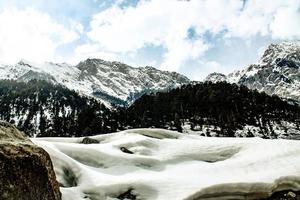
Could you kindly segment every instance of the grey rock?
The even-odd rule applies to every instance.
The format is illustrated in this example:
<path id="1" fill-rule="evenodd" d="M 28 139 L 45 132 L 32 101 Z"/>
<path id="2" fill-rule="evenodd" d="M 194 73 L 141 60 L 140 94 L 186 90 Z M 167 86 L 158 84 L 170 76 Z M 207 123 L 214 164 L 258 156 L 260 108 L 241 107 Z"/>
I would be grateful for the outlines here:
<path id="1" fill-rule="evenodd" d="M 81 143 L 84 144 L 95 144 L 99 143 L 99 141 L 95 139 L 88 137 L 86 137 L 82 139 Z"/>

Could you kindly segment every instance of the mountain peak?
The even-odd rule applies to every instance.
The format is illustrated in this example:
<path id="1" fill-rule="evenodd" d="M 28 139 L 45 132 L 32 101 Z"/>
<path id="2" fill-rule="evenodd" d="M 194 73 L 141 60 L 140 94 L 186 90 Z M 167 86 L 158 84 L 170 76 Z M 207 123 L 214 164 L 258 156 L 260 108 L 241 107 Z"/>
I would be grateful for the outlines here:
<path id="1" fill-rule="evenodd" d="M 189 83 L 189 79 L 184 76 L 174 72 L 161 71 L 152 67 L 136 68 L 123 63 L 114 61 L 114 62 L 107 61 L 100 59 L 90 58 L 80 62 L 76 66 L 65 64 L 59 64 L 48 62 L 40 64 L 32 63 L 26 60 L 22 60 L 16 64 L 3 67 L 0 67 L 0 79 L 10 79 L 22 81 L 28 81 L 33 79 L 44 80 L 53 83 L 61 84 L 86 96 L 94 97 L 109 106 L 112 104 L 121 105 L 127 105 L 145 93 L 154 91 L 163 90 L 176 87 L 184 84 Z"/>
<path id="2" fill-rule="evenodd" d="M 279 59 L 283 59 L 292 55 L 293 56 L 296 54 L 300 55 L 300 43 L 299 41 L 295 41 L 293 42 L 289 42 L 273 43 L 268 46 L 264 52 L 260 60 L 260 65 L 269 65 L 273 64 Z"/>
<path id="3" fill-rule="evenodd" d="M 120 62 L 112 61 L 114 62 L 105 61 L 98 59 L 87 59 L 76 66 L 80 70 L 79 79 L 81 81 L 87 80 L 91 86 L 93 95 L 111 101 L 115 104 L 128 104 L 146 92 L 169 89 L 189 82 L 189 78 L 174 72 L 162 71 L 152 67 L 140 67 L 136 68 Z"/>
<path id="4" fill-rule="evenodd" d="M 220 82 L 227 81 L 227 79 L 226 75 L 222 74 L 223 73 L 214 72 L 210 74 L 203 80 L 206 82 L 210 82 L 215 83 Z"/>
<path id="5" fill-rule="evenodd" d="M 251 89 L 255 89 L 259 91 L 263 91 L 270 95 L 277 95 L 285 99 L 295 100 L 296 102 L 300 103 L 300 57 L 300 44 L 299 40 L 294 42 L 283 42 L 276 44 L 270 44 L 266 49 L 258 64 L 252 64 L 247 67 L 243 70 L 231 73 L 226 77 L 223 75 L 216 73 L 211 74 L 205 79 L 206 81 L 219 82 L 223 80 L 233 83 L 246 86 Z"/>
<path id="6" fill-rule="evenodd" d="M 24 59 L 22 59 L 16 64 L 18 65 L 27 66 L 28 67 L 32 67 L 33 65 L 33 63 L 28 61 Z"/>

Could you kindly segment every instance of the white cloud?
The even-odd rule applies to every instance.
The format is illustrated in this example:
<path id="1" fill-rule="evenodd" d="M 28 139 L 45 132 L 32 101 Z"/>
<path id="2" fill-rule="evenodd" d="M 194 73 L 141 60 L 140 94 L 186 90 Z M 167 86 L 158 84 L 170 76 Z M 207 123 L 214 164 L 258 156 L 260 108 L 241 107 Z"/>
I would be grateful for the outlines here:
<path id="1" fill-rule="evenodd" d="M 298 7 L 288 7 L 282 8 L 278 10 L 277 11 L 274 17 L 274 21 L 271 23 L 271 27 L 272 35 L 274 38 L 285 39 L 287 38 L 292 39 L 300 39 L 300 2 L 298 2 Z"/>
<path id="2" fill-rule="evenodd" d="M 187 32 L 197 21 L 197 3 L 193 2 L 177 1 L 167 1 L 153 0 L 151 1 L 142 1 L 135 7 L 130 7 L 125 9 L 115 6 L 105 11 L 95 15 L 91 23 L 91 30 L 88 34 L 89 38 L 94 42 L 98 43 L 100 47 L 106 51 L 109 51 L 119 53 L 129 53 L 134 52 L 141 48 L 145 47 L 147 44 L 160 45 L 167 49 L 167 53 L 163 64 L 162 63 L 163 69 L 174 70 L 178 70 L 181 63 L 188 59 L 195 58 L 201 55 L 209 46 L 200 40 L 192 41 L 187 39 Z"/>
<path id="3" fill-rule="evenodd" d="M 99 58 L 109 61 L 119 60 L 116 54 L 112 52 L 105 51 L 101 51 L 98 44 L 86 44 L 78 46 L 75 50 L 74 55 L 69 61 L 69 62 L 73 64 L 77 64 L 79 62 L 88 58 Z"/>
<path id="4" fill-rule="evenodd" d="M 92 16 L 89 27 L 83 27 L 80 23 L 70 20 L 67 25 L 59 21 L 55 21 L 51 16 L 31 8 L 23 9 L 13 9 L 3 8 L 0 14 L 0 60 L 8 62 L 15 62 L 22 58 L 33 61 L 58 60 L 67 60 L 74 63 L 89 57 L 95 57 L 110 60 L 120 60 L 138 65 L 145 62 L 138 57 L 140 50 L 145 51 L 148 47 L 161 48 L 163 61 L 153 62 L 166 70 L 177 71 L 186 63 L 192 60 L 196 63 L 202 59 L 209 49 L 217 45 L 218 41 L 213 41 L 204 36 L 208 32 L 213 35 L 218 34 L 219 39 L 228 41 L 228 48 L 233 47 L 230 41 L 236 38 L 242 38 L 242 41 L 251 45 L 252 39 L 258 36 L 264 36 L 275 39 L 300 39 L 300 0 L 250 0 L 244 5 L 242 0 L 192 0 L 188 1 L 170 0 L 142 0 L 134 7 L 124 7 L 123 0 L 117 0 L 113 6 Z M 68 52 L 59 56 L 57 54 L 62 46 L 68 45 L 80 37 L 87 42 L 76 47 L 74 43 L 66 48 Z M 188 32 L 192 27 L 195 31 L 195 38 L 187 39 Z M 199 64 L 200 72 L 204 65 L 214 66 L 210 64 Z M 215 69 L 215 67 L 209 67 L 204 70 Z M 152 58 L 144 61 L 149 63 Z M 208 60 L 213 60 L 212 55 Z"/>
<path id="5" fill-rule="evenodd" d="M 182 39 L 184 40 L 176 40 L 172 43 L 171 41 L 169 45 L 168 46 L 168 51 L 165 55 L 164 57 L 164 61 L 161 65 L 162 70 L 176 71 L 178 70 L 182 63 L 189 59 L 197 59 L 197 57 L 206 51 L 209 47 L 210 46 L 204 43 L 200 40 L 194 41 L 196 42 L 192 42 Z"/>
<path id="6" fill-rule="evenodd" d="M 202 80 L 209 74 L 212 72 L 214 72 L 225 73 L 224 68 L 221 64 L 215 61 L 204 61 L 200 60 L 192 64 L 196 65 L 194 66 L 189 66 L 183 67 L 186 69 L 181 69 L 184 74 L 188 76 L 191 80 L 198 80 L 196 81 Z"/>
<path id="7" fill-rule="evenodd" d="M 66 28 L 66 26 L 55 21 L 48 15 L 33 9 L 29 8 L 21 10 L 14 8 L 7 9 L 4 9 L 0 14 L 0 60 L 10 63 L 16 62 L 22 58 L 32 61 L 39 62 L 47 60 L 55 60 L 55 49 L 61 45 L 69 43 L 79 38 L 79 32 L 82 31 L 82 27 L 79 23 L 73 22 L 71 23 L 70 28 Z"/>
<path id="8" fill-rule="evenodd" d="M 225 24 L 226 29 L 227 28 L 228 32 L 226 36 L 231 36 L 235 37 L 248 38 L 259 34 L 263 36 L 270 35 L 271 37 L 283 39 L 294 39 L 292 33 L 295 29 L 299 29 L 300 24 L 299 21 L 299 17 L 300 13 L 299 9 L 300 4 L 299 0 L 263 0 L 265 1 L 257 0 L 248 0 L 246 5 L 244 9 L 231 18 L 229 18 Z M 294 24 L 298 28 L 291 29 Z M 300 37 L 299 31 L 296 34 Z M 283 33 L 285 32 L 290 34 Z"/>
<path id="9" fill-rule="evenodd" d="M 109 52 L 115 54 L 131 54 L 150 44 L 164 47 L 167 50 L 160 68 L 177 71 L 182 64 L 188 60 L 200 58 L 211 46 L 211 41 L 205 41 L 202 37 L 204 33 L 208 31 L 212 34 L 217 34 L 225 31 L 224 38 L 237 37 L 247 39 L 257 35 L 266 36 L 283 39 L 291 39 L 299 37 L 299 5 L 299 0 L 248 0 L 244 7 L 243 1 L 233 0 L 194 0 L 188 1 L 166 0 L 142 0 L 134 7 L 120 8 L 118 4 L 93 16 L 91 23 L 90 22 L 91 30 L 86 34 L 92 43 L 96 44 L 99 51 Z M 192 26 L 199 37 L 193 40 L 187 39 L 187 32 Z"/>

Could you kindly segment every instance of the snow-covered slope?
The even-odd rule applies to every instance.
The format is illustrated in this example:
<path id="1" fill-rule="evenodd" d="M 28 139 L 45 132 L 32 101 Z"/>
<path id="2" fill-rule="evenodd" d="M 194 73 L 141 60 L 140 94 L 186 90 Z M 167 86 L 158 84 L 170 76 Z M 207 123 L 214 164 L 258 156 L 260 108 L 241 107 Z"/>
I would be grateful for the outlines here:
<path id="1" fill-rule="evenodd" d="M 272 44 L 268 46 L 260 60 L 257 64 L 253 64 L 249 66 L 243 70 L 231 73 L 226 77 L 219 73 L 217 77 L 213 74 L 208 76 L 205 80 L 214 82 L 223 81 L 227 81 L 231 83 L 236 83 L 240 85 L 244 85 L 251 89 L 256 89 L 260 91 L 263 91 L 270 95 L 275 94 L 283 98 L 288 99 L 292 99 L 300 103 L 300 41 L 294 42 L 284 42 L 277 44 Z"/>
<path id="2" fill-rule="evenodd" d="M 84 143 L 94 143 L 92 144 L 83 144 L 83 138 L 49 138 L 33 139 L 34 143 L 44 148 L 50 155 L 53 163 L 57 178 L 61 185 L 63 200 L 101 200 L 124 199 L 161 200 L 170 199 L 174 200 L 219 199 L 258 199 L 268 197 L 274 192 L 282 190 L 300 190 L 300 142 L 289 140 L 266 140 L 259 138 L 209 138 L 158 129 L 137 129 L 116 133 L 85 138 Z"/>
<path id="3" fill-rule="evenodd" d="M 70 89 L 76 90 L 82 94 L 88 96 L 97 97 L 108 105 L 112 103 L 117 104 L 129 104 L 144 93 L 153 91 L 164 90 L 178 86 L 189 82 L 189 79 L 184 76 L 174 72 L 161 71 L 151 67 L 146 67 L 134 68 L 118 62 L 109 62 L 98 59 L 88 59 L 75 66 L 69 65 L 64 63 L 60 64 L 54 63 L 49 63 L 37 64 L 22 60 L 15 65 L 8 65 L 0 64 L 0 79 L 11 79 L 23 81 L 28 81 L 34 79 L 45 80 L 54 83 L 58 83 L 63 85 Z"/>

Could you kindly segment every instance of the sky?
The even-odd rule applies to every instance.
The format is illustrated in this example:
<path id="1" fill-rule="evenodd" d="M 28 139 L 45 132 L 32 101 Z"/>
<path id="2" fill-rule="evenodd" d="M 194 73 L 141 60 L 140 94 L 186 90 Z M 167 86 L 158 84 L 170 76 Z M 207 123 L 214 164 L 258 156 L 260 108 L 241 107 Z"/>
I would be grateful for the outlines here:
<path id="1" fill-rule="evenodd" d="M 227 74 L 235 70 L 241 69 L 252 63 L 257 63 L 264 50 L 269 44 L 300 39 L 300 0 L 50 0 L 0 0 L 0 63 L 13 64 L 23 59 L 38 63 L 48 61 L 75 64 L 88 58 L 98 58 L 111 61 L 120 61 L 135 67 L 144 66 L 152 66 L 162 70 L 176 71 L 185 75 L 193 80 L 201 80 L 213 71 Z"/>

